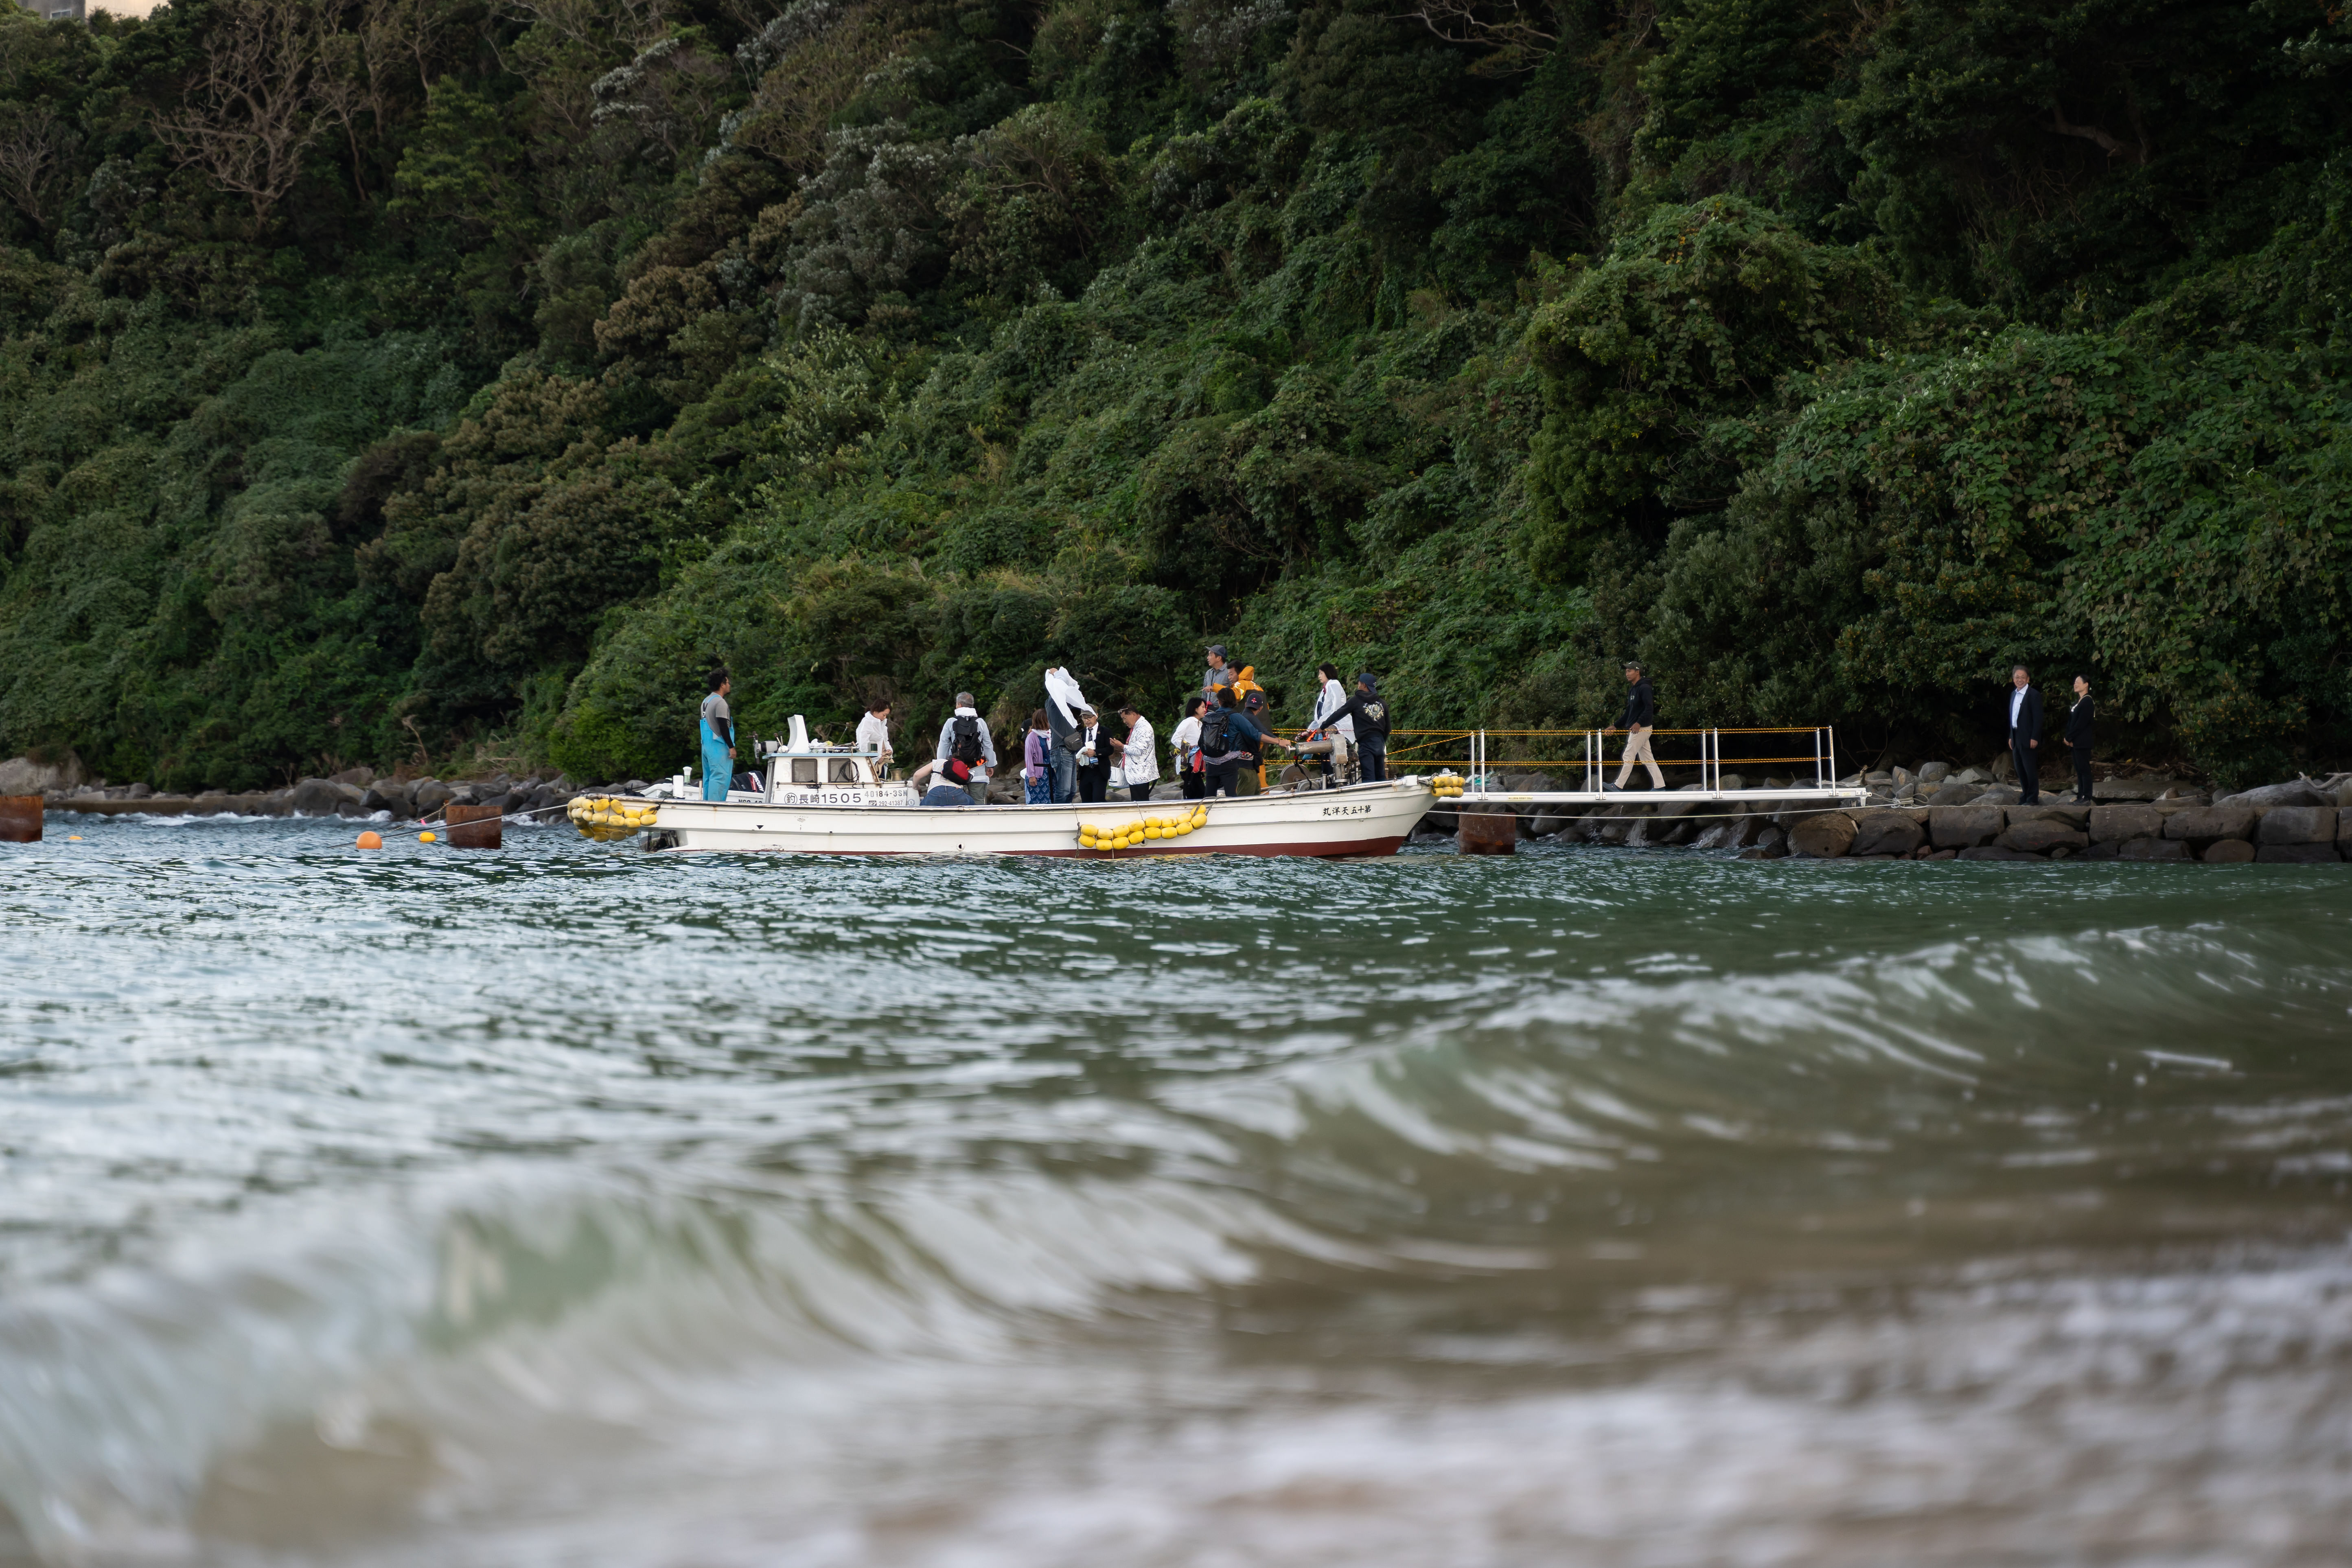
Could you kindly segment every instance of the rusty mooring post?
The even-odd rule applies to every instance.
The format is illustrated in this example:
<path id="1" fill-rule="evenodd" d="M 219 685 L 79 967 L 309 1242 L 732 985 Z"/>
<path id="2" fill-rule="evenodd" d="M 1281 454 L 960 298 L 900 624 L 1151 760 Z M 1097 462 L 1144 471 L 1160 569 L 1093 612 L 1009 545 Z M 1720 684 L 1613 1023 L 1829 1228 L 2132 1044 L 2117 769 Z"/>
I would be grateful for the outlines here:
<path id="1" fill-rule="evenodd" d="M 43 835 L 43 797 L 37 795 L 0 796 L 0 842 L 38 842 Z"/>
<path id="2" fill-rule="evenodd" d="M 448 830 L 448 841 L 453 847 L 481 848 L 499 848 L 502 847 L 502 815 L 499 806 L 488 805 L 471 805 L 451 803 L 445 809 L 445 821 Z"/>
<path id="3" fill-rule="evenodd" d="M 1481 855 L 1507 855 L 1515 853 L 1517 837 L 1517 816 L 1507 810 L 1482 810 L 1471 808 L 1462 810 L 1458 816 L 1457 847 L 1460 853 Z"/>

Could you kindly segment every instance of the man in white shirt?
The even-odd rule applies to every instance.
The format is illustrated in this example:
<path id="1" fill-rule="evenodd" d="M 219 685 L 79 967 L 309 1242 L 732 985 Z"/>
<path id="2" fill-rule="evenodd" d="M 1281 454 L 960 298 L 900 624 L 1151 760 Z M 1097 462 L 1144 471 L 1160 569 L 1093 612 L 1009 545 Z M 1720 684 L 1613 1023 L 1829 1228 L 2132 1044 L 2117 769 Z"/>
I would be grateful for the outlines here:
<path id="1" fill-rule="evenodd" d="M 1129 727 L 1121 757 L 1120 771 L 1114 782 L 1123 782 L 1129 790 L 1130 801 L 1147 802 L 1159 777 L 1155 731 L 1150 723 L 1131 703 L 1121 707 L 1120 715 Z"/>
<path id="2" fill-rule="evenodd" d="M 889 740 L 887 725 L 891 709 L 887 700 L 877 700 L 869 703 L 867 712 L 858 724 L 856 734 L 856 743 L 862 750 L 870 750 L 876 754 L 875 772 L 877 780 L 887 776 L 894 754 Z"/>

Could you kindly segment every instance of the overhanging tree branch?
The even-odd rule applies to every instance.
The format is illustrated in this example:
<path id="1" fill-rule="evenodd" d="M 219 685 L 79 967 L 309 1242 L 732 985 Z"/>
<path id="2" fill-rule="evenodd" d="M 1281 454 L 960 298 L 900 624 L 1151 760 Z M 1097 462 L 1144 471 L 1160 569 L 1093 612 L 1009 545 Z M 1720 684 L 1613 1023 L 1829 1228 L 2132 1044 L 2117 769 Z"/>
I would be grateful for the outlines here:
<path id="1" fill-rule="evenodd" d="M 302 159 L 324 129 L 314 105 L 329 26 L 319 12 L 297 0 L 244 0 L 218 12 L 204 40 L 204 64 L 184 89 L 180 112 L 153 119 L 154 133 L 179 163 L 200 170 L 220 190 L 247 197 L 257 229 L 300 177 Z"/>

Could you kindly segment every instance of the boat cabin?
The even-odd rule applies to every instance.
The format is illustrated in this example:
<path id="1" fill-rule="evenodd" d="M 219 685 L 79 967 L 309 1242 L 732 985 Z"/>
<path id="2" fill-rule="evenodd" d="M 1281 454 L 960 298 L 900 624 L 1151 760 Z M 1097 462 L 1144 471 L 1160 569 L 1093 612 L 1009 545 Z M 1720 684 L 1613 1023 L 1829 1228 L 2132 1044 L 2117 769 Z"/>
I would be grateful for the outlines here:
<path id="1" fill-rule="evenodd" d="M 914 793 L 909 785 L 891 784 L 883 779 L 879 754 L 871 748 L 824 743 L 810 737 L 803 716 L 792 716 L 786 739 L 759 742 L 758 754 L 765 763 L 765 795 L 730 796 L 781 804 L 831 805 L 886 805 L 910 802 Z"/>

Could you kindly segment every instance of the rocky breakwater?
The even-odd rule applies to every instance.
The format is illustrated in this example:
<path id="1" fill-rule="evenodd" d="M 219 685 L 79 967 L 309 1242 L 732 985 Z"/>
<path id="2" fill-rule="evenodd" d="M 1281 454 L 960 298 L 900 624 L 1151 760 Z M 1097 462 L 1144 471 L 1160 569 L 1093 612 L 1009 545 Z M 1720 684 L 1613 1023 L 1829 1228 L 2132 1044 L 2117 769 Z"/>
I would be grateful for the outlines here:
<path id="1" fill-rule="evenodd" d="M 2352 861 L 2352 773 L 2299 780 L 2215 798 L 2189 780 L 2162 776 L 2099 780 L 2091 801 L 2050 798 L 2029 807 L 2019 804 L 2019 791 L 1990 770 L 1934 763 L 1849 776 L 1841 785 L 1867 789 L 1873 798 L 1862 807 L 1799 800 L 1767 811 L 1700 798 L 1696 784 L 1662 793 L 1639 792 L 1589 805 L 1468 800 L 1426 813 L 1412 837 L 1425 844 L 1454 839 L 1465 812 L 1512 816 L 1520 840 L 1548 839 L 1633 847 L 1674 847 L 1737 850 L 1746 858 L 2194 861 L 2208 864 Z M 1497 779 L 1501 795 L 1559 789 L 1547 773 L 1528 773 Z M 1725 789 L 1801 787 L 1790 778 L 1726 775 Z"/>
<path id="2" fill-rule="evenodd" d="M 1456 837 L 1461 814 L 1515 816 L 1521 841 L 1546 839 L 1633 847 L 1675 847 L 1739 849 L 1764 858 L 1788 854 L 1789 824 L 1820 808 L 1800 801 L 1793 811 L 1755 811 L 1740 805 L 1701 799 L 1702 787 L 1696 784 L 1661 793 L 1635 793 L 1589 805 L 1552 803 L 1514 805 L 1507 801 L 1467 798 L 1460 805 L 1432 809 L 1414 828 L 1412 840 L 1431 843 Z M 1533 772 L 1499 777 L 1495 787 L 1499 794 L 1550 792 L 1563 788 L 1546 773 Z M 1798 785 L 1786 776 L 1754 779 L 1755 786 L 1786 790 Z M 1750 787 L 1740 774 L 1725 774 L 1720 786 L 1730 791 Z"/>
<path id="3" fill-rule="evenodd" d="M 46 808 L 93 815 L 223 816 L 432 821 L 451 803 L 494 806 L 505 816 L 554 816 L 575 795 L 634 793 L 646 787 L 643 781 L 581 787 L 560 774 L 551 778 L 501 773 L 484 779 L 446 781 L 428 776 L 406 780 L 360 767 L 320 777 L 308 777 L 270 791 L 161 795 L 144 783 L 117 784 L 87 776 L 77 763 L 47 764 L 20 757 L 0 763 L 0 784 L 29 787 L 0 788 L 0 794 L 40 795 Z"/>
<path id="4" fill-rule="evenodd" d="M 1966 804 L 1895 806 L 1880 805 L 1799 814 L 1787 823 L 1785 844 L 1776 853 L 1815 858 L 2040 861 L 2072 859 L 2195 862 L 2208 864 L 2333 864 L 2352 858 L 2352 773 L 2301 780 L 2216 797 L 2174 792 L 2147 802 L 2063 802 L 2025 805 L 1979 794 Z"/>

